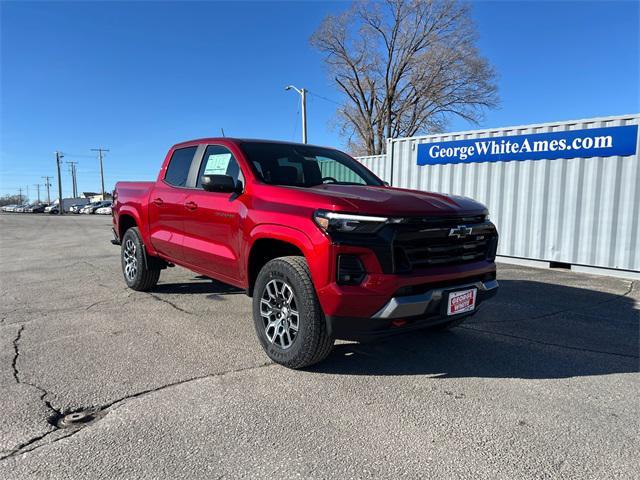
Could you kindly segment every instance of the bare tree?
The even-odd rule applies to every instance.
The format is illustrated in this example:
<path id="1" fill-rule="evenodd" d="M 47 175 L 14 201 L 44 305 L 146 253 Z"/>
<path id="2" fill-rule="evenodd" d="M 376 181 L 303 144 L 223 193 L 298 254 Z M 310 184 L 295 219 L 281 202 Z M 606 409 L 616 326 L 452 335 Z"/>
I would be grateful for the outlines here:
<path id="1" fill-rule="evenodd" d="M 386 137 L 412 136 L 421 133 L 435 133 L 443 131 L 450 115 L 457 115 L 475 123 L 481 121 L 484 109 L 496 106 L 498 101 L 494 70 L 480 54 L 475 46 L 477 34 L 470 18 L 468 5 L 452 0 L 385 0 L 378 2 L 363 1 L 354 3 L 344 14 L 327 16 L 311 38 L 311 44 L 324 54 L 327 66 L 338 87 L 345 95 L 345 101 L 338 111 L 338 120 L 342 134 L 348 136 L 350 148 L 357 154 L 378 154 L 383 153 Z"/>

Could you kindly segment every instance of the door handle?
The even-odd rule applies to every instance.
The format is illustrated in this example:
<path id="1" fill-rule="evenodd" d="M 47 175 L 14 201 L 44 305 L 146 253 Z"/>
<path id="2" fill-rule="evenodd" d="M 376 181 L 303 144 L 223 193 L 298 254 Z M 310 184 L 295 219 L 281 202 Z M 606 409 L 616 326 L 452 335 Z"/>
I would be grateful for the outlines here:
<path id="1" fill-rule="evenodd" d="M 187 209 L 190 210 L 195 210 L 199 207 L 198 206 L 195 202 L 191 201 L 189 201 L 184 204 Z"/>
<path id="2" fill-rule="evenodd" d="M 158 206 L 159 206 L 163 205 L 163 201 L 162 198 L 158 197 L 153 200 L 153 203 Z"/>

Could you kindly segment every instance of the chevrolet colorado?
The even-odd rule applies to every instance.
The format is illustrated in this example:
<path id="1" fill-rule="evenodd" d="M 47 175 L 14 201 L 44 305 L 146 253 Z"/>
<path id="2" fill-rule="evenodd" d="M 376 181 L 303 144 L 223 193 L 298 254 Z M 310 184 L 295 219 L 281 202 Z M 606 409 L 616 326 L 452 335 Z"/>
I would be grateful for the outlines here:
<path id="1" fill-rule="evenodd" d="M 258 338 L 268 357 L 290 368 L 301 368 L 322 361 L 331 351 L 335 339 L 358 340 L 420 328 L 444 329 L 456 325 L 477 311 L 479 304 L 497 292 L 495 258 L 498 236 L 484 206 L 468 198 L 389 187 L 356 160 L 337 150 L 303 144 L 224 138 L 208 138 L 176 144 L 169 150 L 155 182 L 118 182 L 115 187 L 113 209 L 114 243 L 121 246 L 121 261 L 125 283 L 134 290 L 150 290 L 157 284 L 162 269 L 176 265 L 241 288 L 253 299 L 253 320 Z"/>

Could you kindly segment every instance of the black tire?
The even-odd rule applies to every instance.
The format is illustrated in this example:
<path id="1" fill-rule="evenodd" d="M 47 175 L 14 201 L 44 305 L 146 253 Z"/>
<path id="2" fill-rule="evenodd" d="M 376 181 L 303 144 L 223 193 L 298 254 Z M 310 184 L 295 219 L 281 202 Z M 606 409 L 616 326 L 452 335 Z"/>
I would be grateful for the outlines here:
<path id="1" fill-rule="evenodd" d="M 324 360 L 332 350 L 334 339 L 328 334 L 325 318 L 318 301 L 307 264 L 303 257 L 295 256 L 277 258 L 268 262 L 260 271 L 256 280 L 253 297 L 253 310 L 254 324 L 259 341 L 269 358 L 275 362 L 293 369 L 304 368 Z M 262 303 L 263 297 L 271 298 L 266 287 L 271 284 L 271 289 L 279 284 L 285 284 L 293 291 L 292 304 L 284 303 L 285 307 L 280 312 L 289 306 L 288 312 L 292 310 L 294 304 L 297 312 L 297 331 L 290 327 L 295 336 L 288 347 L 283 348 L 277 339 L 269 340 L 267 326 L 272 322 L 276 322 L 276 313 L 263 317 L 261 307 L 270 312 L 269 301 Z M 290 325 L 294 323 L 294 317 L 289 316 Z M 276 332 L 275 326 L 272 331 Z"/>
<path id="2" fill-rule="evenodd" d="M 137 227 L 132 227 L 127 230 L 122 239 L 121 244 L 121 264 L 125 281 L 128 287 L 137 291 L 147 291 L 153 288 L 157 284 L 160 274 L 160 269 L 148 269 L 144 256 L 144 247 Z M 132 266 L 135 266 L 135 273 L 133 273 Z M 129 263 L 129 269 L 126 268 Z"/>

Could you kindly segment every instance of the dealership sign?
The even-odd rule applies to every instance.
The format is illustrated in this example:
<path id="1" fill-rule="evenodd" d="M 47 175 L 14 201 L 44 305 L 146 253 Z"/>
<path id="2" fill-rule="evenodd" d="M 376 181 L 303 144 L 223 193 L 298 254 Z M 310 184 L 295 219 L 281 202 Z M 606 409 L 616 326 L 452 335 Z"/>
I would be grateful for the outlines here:
<path id="1" fill-rule="evenodd" d="M 419 144 L 417 150 L 417 165 L 423 165 L 509 161 L 540 160 L 546 159 L 627 156 L 636 154 L 638 125 L 600 128 L 544 133 L 469 139 L 463 140 Z"/>

